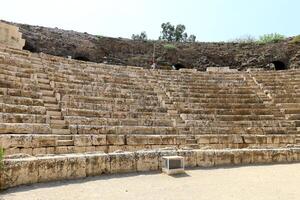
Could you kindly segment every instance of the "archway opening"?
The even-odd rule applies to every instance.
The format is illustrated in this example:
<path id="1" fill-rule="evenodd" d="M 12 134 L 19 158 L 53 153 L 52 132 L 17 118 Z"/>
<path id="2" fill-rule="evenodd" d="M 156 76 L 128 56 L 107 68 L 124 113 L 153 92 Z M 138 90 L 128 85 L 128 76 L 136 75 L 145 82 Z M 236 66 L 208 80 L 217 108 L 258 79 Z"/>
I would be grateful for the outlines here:
<path id="1" fill-rule="evenodd" d="M 173 65 L 172 64 L 172 68 L 175 70 L 178 70 L 186 67 L 182 64 L 178 63 Z"/>
<path id="2" fill-rule="evenodd" d="M 276 71 L 277 70 L 287 70 L 287 66 L 285 65 L 286 64 L 281 61 L 274 61 L 270 64 L 273 64 Z"/>
<path id="3" fill-rule="evenodd" d="M 32 45 L 32 44 L 27 41 L 26 40 L 25 45 L 23 48 L 25 50 L 27 50 L 33 53 L 37 53 L 38 52 L 37 48 Z"/>
<path id="4" fill-rule="evenodd" d="M 74 59 L 84 61 L 90 61 L 89 58 L 88 58 L 84 56 L 78 56 L 74 57 Z"/>

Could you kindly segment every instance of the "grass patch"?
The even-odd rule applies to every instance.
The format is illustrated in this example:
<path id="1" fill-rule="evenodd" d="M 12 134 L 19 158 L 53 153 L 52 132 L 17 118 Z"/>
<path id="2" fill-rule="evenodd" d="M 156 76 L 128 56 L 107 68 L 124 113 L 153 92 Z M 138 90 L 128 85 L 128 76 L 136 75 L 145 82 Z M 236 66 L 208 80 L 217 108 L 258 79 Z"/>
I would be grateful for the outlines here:
<path id="1" fill-rule="evenodd" d="M 177 48 L 175 45 L 171 44 L 166 44 L 165 46 L 164 44 L 164 49 L 169 50 L 176 50 Z"/>
<path id="2" fill-rule="evenodd" d="M 296 44 L 300 44 L 300 35 L 299 35 L 295 37 L 294 37 L 291 42 L 291 43 Z"/>

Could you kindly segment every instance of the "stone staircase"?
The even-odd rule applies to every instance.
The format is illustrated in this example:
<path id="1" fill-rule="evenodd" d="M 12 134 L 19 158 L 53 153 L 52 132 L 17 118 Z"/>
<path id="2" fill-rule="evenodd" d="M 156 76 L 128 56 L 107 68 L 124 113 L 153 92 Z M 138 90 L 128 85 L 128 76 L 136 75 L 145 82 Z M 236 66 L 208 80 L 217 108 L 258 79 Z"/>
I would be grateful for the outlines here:
<path id="1" fill-rule="evenodd" d="M 47 74 L 45 73 L 39 73 L 37 74 L 37 78 L 40 88 L 40 90 L 43 96 L 44 105 L 47 110 L 47 116 L 49 116 L 50 124 L 50 126 L 52 130 L 52 134 L 59 135 L 57 141 L 57 145 L 60 146 L 69 146 L 74 145 L 74 141 L 72 135 L 71 137 L 69 128 L 62 115 L 61 110 L 59 103 L 56 98 L 55 95 L 53 88 L 51 86 L 50 81 Z"/>

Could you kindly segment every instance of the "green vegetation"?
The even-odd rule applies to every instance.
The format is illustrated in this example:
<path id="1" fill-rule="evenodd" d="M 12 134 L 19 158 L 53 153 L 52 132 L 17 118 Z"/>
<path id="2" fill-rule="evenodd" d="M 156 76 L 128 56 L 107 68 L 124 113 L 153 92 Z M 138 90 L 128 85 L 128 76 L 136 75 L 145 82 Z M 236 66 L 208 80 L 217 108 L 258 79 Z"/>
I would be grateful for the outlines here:
<path id="1" fill-rule="evenodd" d="M 3 167 L 3 162 L 4 154 L 4 150 L 1 146 L 0 149 L 0 171 Z"/>
<path id="2" fill-rule="evenodd" d="M 137 35 L 133 34 L 131 38 L 133 39 L 131 40 L 142 41 L 146 41 L 148 39 L 147 36 L 146 32 L 144 31 L 139 34 L 135 34 Z"/>
<path id="3" fill-rule="evenodd" d="M 196 37 L 197 36 L 193 35 L 188 36 L 188 35 L 185 31 L 186 28 L 185 25 L 179 24 L 176 27 L 169 22 L 161 24 L 161 29 L 162 27 L 161 36 L 159 37 L 159 41 L 160 40 L 171 42 L 194 42 L 196 41 Z"/>
<path id="4" fill-rule="evenodd" d="M 176 50 L 177 48 L 175 45 L 171 44 L 168 44 L 164 45 L 164 48 L 167 50 Z"/>
<path id="5" fill-rule="evenodd" d="M 291 42 L 292 43 L 296 44 L 300 44 L 300 35 L 297 35 L 299 36 L 294 37 Z"/>
<path id="6" fill-rule="evenodd" d="M 274 43 L 279 42 L 285 39 L 286 37 L 283 35 L 277 33 L 274 33 L 270 34 L 266 34 L 259 37 L 258 43 L 266 44 L 267 43 Z"/>

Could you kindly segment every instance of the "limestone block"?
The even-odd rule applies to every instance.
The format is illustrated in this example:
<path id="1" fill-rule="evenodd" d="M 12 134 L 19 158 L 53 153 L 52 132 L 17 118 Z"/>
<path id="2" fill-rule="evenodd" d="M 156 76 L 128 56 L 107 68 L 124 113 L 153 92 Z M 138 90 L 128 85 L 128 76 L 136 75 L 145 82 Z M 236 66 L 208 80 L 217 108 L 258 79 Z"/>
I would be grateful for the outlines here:
<path id="1" fill-rule="evenodd" d="M 197 158 L 196 157 L 197 162 L 197 166 L 202 167 L 211 167 L 215 166 L 215 151 L 213 150 L 195 150 Z"/>
<path id="2" fill-rule="evenodd" d="M 51 134 L 51 130 L 50 125 L 46 124 L 33 124 L 33 133 L 38 134 Z"/>
<path id="3" fill-rule="evenodd" d="M 108 151 L 108 146 L 95 146 L 95 151 L 98 152 L 103 152 L 107 153 Z"/>
<path id="4" fill-rule="evenodd" d="M 256 144 L 256 136 L 254 135 L 244 135 L 243 138 L 244 136 L 244 140 L 246 144 Z"/>
<path id="5" fill-rule="evenodd" d="M 20 153 L 22 154 L 33 155 L 33 148 L 20 148 Z"/>
<path id="6" fill-rule="evenodd" d="M 93 146 L 87 146 L 85 151 L 89 153 L 94 152 L 95 152 L 95 147 Z"/>
<path id="7" fill-rule="evenodd" d="M 244 153 L 243 150 L 235 149 L 233 150 L 231 150 L 233 155 L 233 164 L 236 165 L 241 165 L 243 162 L 243 157 Z"/>
<path id="8" fill-rule="evenodd" d="M 234 153 L 230 150 L 219 150 L 221 151 L 216 150 L 215 153 L 215 165 L 218 166 L 232 165 L 234 162 Z"/>
<path id="9" fill-rule="evenodd" d="M 85 155 L 86 161 L 86 175 L 89 176 L 95 176 L 110 172 L 110 160 L 108 155 L 104 153 L 97 153 L 95 154 L 87 154 Z"/>
<path id="10" fill-rule="evenodd" d="M 0 146 L 4 148 L 22 147 L 23 148 L 31 147 L 32 146 L 31 143 L 32 138 L 31 135 L 1 135 L 0 138 Z"/>
<path id="11" fill-rule="evenodd" d="M 38 170 L 39 166 L 37 160 L 34 158 L 24 158 L 22 159 L 13 159 L 9 160 L 9 159 L 4 161 L 4 168 L 2 172 L 0 174 L 0 189 L 4 189 L 10 187 L 18 186 L 19 185 L 35 183 L 38 181 Z"/>
<path id="12" fill-rule="evenodd" d="M 7 123 L 0 123 L 0 134 L 3 133 L 12 133 L 16 134 L 27 133 L 33 133 L 33 126 L 32 126 L 29 124 L 23 124 Z"/>
<path id="13" fill-rule="evenodd" d="M 136 157 L 137 171 L 139 172 L 148 171 L 152 171 L 159 170 L 159 153 L 156 151 L 137 151 L 136 153 Z"/>
<path id="14" fill-rule="evenodd" d="M 42 155 L 47 154 L 46 148 L 33 148 L 32 155 Z"/>
<path id="15" fill-rule="evenodd" d="M 77 146 L 91 146 L 92 144 L 92 136 L 90 135 L 78 135 L 74 136 L 74 145 Z"/>
<path id="16" fill-rule="evenodd" d="M 242 163 L 242 164 L 246 165 L 248 164 L 252 164 L 253 162 L 253 151 L 255 150 L 248 149 L 247 150 L 243 150 Z"/>
<path id="17" fill-rule="evenodd" d="M 57 156 L 53 157 L 43 157 L 39 158 L 38 162 L 39 166 L 38 173 L 39 171 L 38 181 L 40 182 L 44 182 L 56 180 L 62 180 L 66 178 L 67 178 L 66 175 L 67 166 L 66 161 L 68 160 L 64 157 L 66 156 Z"/>
<path id="18" fill-rule="evenodd" d="M 272 158 L 272 161 L 275 163 L 279 163 L 286 162 L 287 160 L 287 155 L 288 155 L 287 151 L 280 149 L 275 149 L 276 150 L 272 150 L 270 153 Z"/>
<path id="19" fill-rule="evenodd" d="M 2 43 L 11 47 L 18 49 L 23 49 L 23 48 L 25 44 L 25 40 L 23 39 L 22 38 L 22 34 L 23 33 L 19 32 L 19 28 L 16 26 L 5 23 L 4 22 L 0 22 L 0 43 Z"/>
<path id="20" fill-rule="evenodd" d="M 279 144 L 280 142 L 280 140 L 278 136 L 268 136 L 267 139 L 267 144 Z"/>
<path id="21" fill-rule="evenodd" d="M 100 146 L 105 145 L 107 144 L 106 137 L 105 135 L 92 135 L 92 145 L 95 146 Z"/>
<path id="22" fill-rule="evenodd" d="M 291 161 L 299 162 L 300 160 L 300 149 L 296 148 L 292 148 L 294 149 L 291 149 L 289 156 L 290 157 L 292 158 L 289 158 L 293 160 Z"/>
<path id="23" fill-rule="evenodd" d="M 253 151 L 253 163 L 259 164 L 272 163 L 272 158 L 269 151 L 265 149 L 260 149 Z"/>
<path id="24" fill-rule="evenodd" d="M 162 144 L 165 145 L 176 145 L 176 137 L 171 135 L 163 135 L 161 136 L 162 140 Z"/>
<path id="25" fill-rule="evenodd" d="M 148 144 L 148 136 L 144 135 L 127 135 L 126 137 L 127 145 L 144 145 Z"/>
<path id="26" fill-rule="evenodd" d="M 86 147 L 83 147 L 75 146 L 74 151 L 76 153 L 85 153 L 86 151 Z M 68 151 L 68 148 L 65 150 Z"/>
<path id="27" fill-rule="evenodd" d="M 56 147 L 55 148 L 55 154 L 68 154 L 69 152 L 68 147 L 66 146 L 58 146 Z M 76 152 L 79 153 L 83 153 L 81 152 Z M 84 150 L 85 152 L 85 149 Z"/>
<path id="28" fill-rule="evenodd" d="M 133 153 L 126 152 L 122 153 L 111 153 L 109 154 L 110 160 L 110 167 L 111 165 L 110 172 L 113 173 L 121 173 L 132 172 L 136 171 L 136 165 L 135 154 Z"/>
<path id="29" fill-rule="evenodd" d="M 180 156 L 184 157 L 185 166 L 188 167 L 196 167 L 197 165 L 197 155 L 196 151 L 188 150 L 178 150 L 178 156 Z"/>
<path id="30" fill-rule="evenodd" d="M 78 155 L 74 154 L 68 154 L 67 156 L 66 154 L 67 160 L 67 175 L 66 173 L 67 179 L 72 179 L 86 177 L 86 158 L 81 154 Z"/>
<path id="31" fill-rule="evenodd" d="M 153 135 L 149 136 L 148 140 L 148 144 L 157 145 L 158 145 L 162 144 L 162 140 L 161 136 L 157 135 Z"/>
<path id="32" fill-rule="evenodd" d="M 179 145 L 183 145 L 187 144 L 186 139 L 188 137 L 184 136 L 180 135 L 182 136 L 177 136 L 175 137 L 176 141 L 175 144 Z M 161 144 L 160 142 L 159 144 Z"/>
<path id="33" fill-rule="evenodd" d="M 110 145 L 124 145 L 125 143 L 125 136 L 123 135 L 107 135 L 107 144 Z"/>
<path id="34" fill-rule="evenodd" d="M 32 146 L 33 148 L 48 147 L 52 147 L 56 146 L 56 142 L 57 138 L 56 136 L 48 135 L 38 135 L 40 136 L 36 136 L 32 137 Z"/>
<path id="35" fill-rule="evenodd" d="M 199 144 L 210 144 L 210 136 L 196 136 L 197 142 Z"/>

